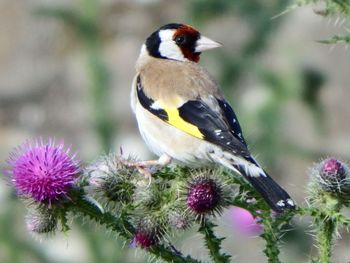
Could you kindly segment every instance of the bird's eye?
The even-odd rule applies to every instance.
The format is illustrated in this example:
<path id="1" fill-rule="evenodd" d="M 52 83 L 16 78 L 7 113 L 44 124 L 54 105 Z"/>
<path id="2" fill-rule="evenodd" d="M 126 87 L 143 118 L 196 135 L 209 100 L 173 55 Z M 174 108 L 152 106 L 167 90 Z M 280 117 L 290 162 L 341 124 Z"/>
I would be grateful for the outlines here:
<path id="1" fill-rule="evenodd" d="M 175 41 L 177 45 L 179 45 L 184 44 L 186 40 L 184 36 L 179 36 L 175 38 Z"/>

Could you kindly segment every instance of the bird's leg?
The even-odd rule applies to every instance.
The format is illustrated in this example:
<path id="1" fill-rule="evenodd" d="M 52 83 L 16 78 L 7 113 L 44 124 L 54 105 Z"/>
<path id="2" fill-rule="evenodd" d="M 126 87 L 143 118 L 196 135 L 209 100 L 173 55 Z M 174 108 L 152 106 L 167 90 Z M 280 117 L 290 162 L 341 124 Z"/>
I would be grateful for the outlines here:
<path id="1" fill-rule="evenodd" d="M 171 162 L 172 158 L 168 155 L 164 153 L 156 160 L 137 161 L 135 162 L 126 161 L 125 159 L 124 163 L 125 165 L 133 167 L 136 167 L 140 173 L 146 177 L 146 178 L 151 179 L 151 175 L 152 175 L 149 168 L 152 166 L 156 166 L 163 167 L 167 165 Z"/>
<path id="2" fill-rule="evenodd" d="M 171 162 L 172 158 L 168 155 L 164 153 L 156 160 L 152 160 L 140 161 L 134 163 L 136 167 L 137 166 L 140 166 L 145 167 L 154 166 L 154 165 L 162 167 L 167 165 Z"/>

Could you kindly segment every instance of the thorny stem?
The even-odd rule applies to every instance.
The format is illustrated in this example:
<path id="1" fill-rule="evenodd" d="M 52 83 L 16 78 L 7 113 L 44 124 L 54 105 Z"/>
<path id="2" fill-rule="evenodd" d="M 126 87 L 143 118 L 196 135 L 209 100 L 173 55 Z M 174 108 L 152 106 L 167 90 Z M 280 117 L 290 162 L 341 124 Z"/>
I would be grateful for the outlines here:
<path id="1" fill-rule="evenodd" d="M 331 262 L 332 254 L 332 250 L 333 240 L 338 227 L 338 223 L 341 223 L 341 216 L 340 212 L 341 206 L 340 202 L 338 200 L 327 193 L 323 193 L 316 201 L 320 203 L 320 207 L 317 211 L 313 211 L 312 216 L 313 214 L 316 233 L 316 240 L 318 244 L 319 250 L 319 262 L 323 263 L 327 263 Z"/>
<path id="2" fill-rule="evenodd" d="M 266 245 L 264 250 L 263 251 L 268 259 L 268 263 L 278 263 L 280 262 L 279 257 L 280 252 L 278 244 L 279 244 L 279 233 L 275 232 L 275 225 L 271 217 L 272 216 L 265 216 L 263 220 L 264 226 L 264 233 L 260 236 L 266 241 Z"/>
<path id="3" fill-rule="evenodd" d="M 114 231 L 127 240 L 131 240 L 135 231 L 134 227 L 132 225 L 128 220 L 128 216 L 122 213 L 119 217 L 117 217 L 108 212 L 104 212 L 100 210 L 97 206 L 86 200 L 82 194 L 80 194 L 75 199 L 67 208 L 74 213 L 80 213 L 101 224 Z M 201 262 L 194 259 L 189 256 L 184 256 L 177 251 L 175 252 L 173 248 L 167 247 L 163 245 L 159 244 L 148 249 L 147 251 L 153 254 L 157 257 L 167 262 L 182 263 L 199 263 Z"/>
<path id="4" fill-rule="evenodd" d="M 209 221 L 205 219 L 204 219 L 199 230 L 200 233 L 204 234 L 205 240 L 205 244 L 209 251 L 209 253 L 214 262 L 221 263 L 228 263 L 230 262 L 230 258 L 231 256 L 224 253 L 220 252 L 221 248 L 221 241 L 225 238 L 219 238 L 215 236 L 213 229 L 215 225 Z"/>
<path id="5" fill-rule="evenodd" d="M 322 219 L 318 219 L 318 226 L 319 226 L 316 237 L 319 245 L 320 262 L 323 263 L 327 263 L 331 262 L 332 252 L 332 244 L 334 233 L 336 229 L 336 221 L 331 218 L 327 217 L 329 218 Z"/>

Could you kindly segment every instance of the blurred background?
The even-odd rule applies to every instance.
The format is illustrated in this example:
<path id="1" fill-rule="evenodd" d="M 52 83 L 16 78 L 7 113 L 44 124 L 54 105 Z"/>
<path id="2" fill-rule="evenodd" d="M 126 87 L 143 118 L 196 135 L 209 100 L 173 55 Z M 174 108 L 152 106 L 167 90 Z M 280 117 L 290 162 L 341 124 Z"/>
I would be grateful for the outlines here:
<path id="1" fill-rule="evenodd" d="M 350 53 L 344 44 L 331 45 L 319 44 L 317 40 L 328 38 L 350 27 L 350 21 L 339 17 L 325 18 L 316 14 L 323 7 L 313 6 L 301 7 L 279 16 L 292 2 L 276 0 L 193 0 L 189 1 L 133 0 L 36 0 L 18 1 L 0 0 L 0 167 L 5 168 L 8 154 L 14 147 L 28 139 L 37 137 L 62 139 L 76 151 L 84 164 L 104 153 L 123 147 L 123 151 L 145 159 L 151 157 L 140 137 L 129 104 L 129 95 L 135 64 L 141 45 L 147 36 L 161 26 L 170 22 L 181 22 L 191 24 L 207 36 L 224 44 L 222 48 L 203 54 L 201 62 L 218 81 L 238 115 L 251 151 L 276 180 L 287 189 L 299 204 L 304 203 L 309 168 L 322 157 L 335 156 L 346 161 L 350 159 L 350 108 L 349 69 Z M 27 233 L 24 222 L 26 211 L 25 205 L 18 201 L 5 179 L 0 179 L 0 263 L 30 262 L 75 262 L 147 262 L 147 258 L 141 250 L 129 248 L 129 244 L 91 223 L 77 220 L 68 235 L 60 234 L 41 240 Z M 234 255 L 234 262 L 264 262 L 262 239 L 240 235 L 232 226 L 227 212 L 218 221 L 218 233 L 228 238 L 223 242 L 225 250 Z M 295 218 L 295 229 L 286 235 L 281 258 L 283 262 L 307 262 L 315 251 L 310 233 L 308 218 Z M 199 236 L 188 233 L 176 237 L 179 248 L 200 258 L 207 259 L 202 251 Z M 349 262 L 349 234 L 345 231 L 335 249 L 335 262 Z"/>

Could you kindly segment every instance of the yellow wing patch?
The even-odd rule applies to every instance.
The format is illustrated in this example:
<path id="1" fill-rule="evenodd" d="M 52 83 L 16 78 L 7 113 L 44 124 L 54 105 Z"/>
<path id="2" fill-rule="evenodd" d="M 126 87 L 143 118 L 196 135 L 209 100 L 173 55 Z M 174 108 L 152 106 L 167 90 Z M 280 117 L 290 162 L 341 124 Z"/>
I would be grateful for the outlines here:
<path id="1" fill-rule="evenodd" d="M 203 139 L 204 137 L 202 133 L 200 131 L 196 126 L 192 124 L 187 122 L 180 117 L 179 113 L 177 108 L 164 108 L 164 110 L 167 114 L 168 115 L 168 119 L 167 122 L 177 128 L 191 135 L 200 139 Z"/>

